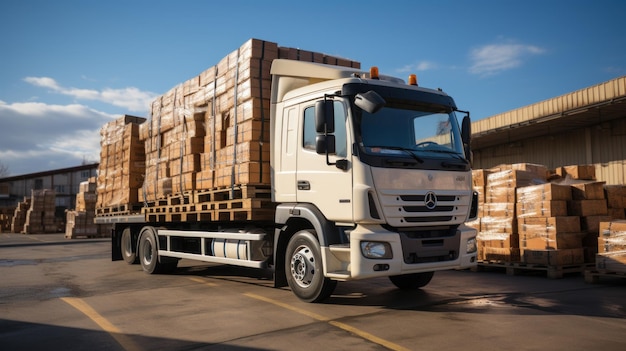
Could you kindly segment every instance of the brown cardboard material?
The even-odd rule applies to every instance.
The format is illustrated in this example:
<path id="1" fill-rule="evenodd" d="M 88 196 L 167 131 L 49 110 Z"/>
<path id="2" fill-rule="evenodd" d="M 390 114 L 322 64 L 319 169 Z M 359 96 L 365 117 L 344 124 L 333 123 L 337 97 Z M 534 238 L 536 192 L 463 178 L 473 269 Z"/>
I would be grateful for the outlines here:
<path id="1" fill-rule="evenodd" d="M 578 248 L 576 249 L 543 250 L 532 250 L 522 249 L 522 261 L 529 264 L 537 264 L 551 266 L 576 265 L 584 263 L 584 248 Z"/>

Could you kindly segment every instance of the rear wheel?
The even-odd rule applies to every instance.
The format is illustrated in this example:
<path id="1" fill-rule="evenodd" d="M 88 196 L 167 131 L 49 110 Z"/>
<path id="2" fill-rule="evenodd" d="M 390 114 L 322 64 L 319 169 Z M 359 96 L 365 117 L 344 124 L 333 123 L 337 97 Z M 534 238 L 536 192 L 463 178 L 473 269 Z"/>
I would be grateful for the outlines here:
<path id="1" fill-rule="evenodd" d="M 288 243 L 285 261 L 285 268 L 288 284 L 295 295 L 302 300 L 308 302 L 318 302 L 323 300 L 330 296 L 336 287 L 337 282 L 324 277 L 322 263 L 321 253 L 317 239 L 313 230 L 304 230 L 295 234 Z"/>
<path id="2" fill-rule="evenodd" d="M 151 274 L 158 273 L 161 267 L 160 266 L 158 256 L 158 249 L 157 242 L 156 229 L 152 227 L 143 227 L 140 234 L 139 251 L 139 260 L 141 264 L 143 270 L 147 273 Z"/>
<path id="3" fill-rule="evenodd" d="M 122 233 L 121 240 L 121 254 L 125 262 L 129 264 L 133 264 L 138 263 L 138 259 L 135 248 L 133 243 L 132 236 L 130 228 L 125 228 Z"/>
<path id="4" fill-rule="evenodd" d="M 424 272 L 422 273 L 416 273 L 403 275 L 391 276 L 389 278 L 392 283 L 397 287 L 404 290 L 414 290 L 426 286 L 431 280 L 435 272 Z"/>

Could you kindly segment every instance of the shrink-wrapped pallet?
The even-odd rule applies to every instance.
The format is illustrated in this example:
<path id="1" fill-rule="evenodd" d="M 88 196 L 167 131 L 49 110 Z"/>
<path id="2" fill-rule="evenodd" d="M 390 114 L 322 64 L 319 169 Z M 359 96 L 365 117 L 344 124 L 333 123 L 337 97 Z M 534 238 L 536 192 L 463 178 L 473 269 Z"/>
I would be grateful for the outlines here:
<path id="1" fill-rule="evenodd" d="M 76 196 L 76 208 L 73 210 L 66 211 L 65 239 L 101 237 L 107 236 L 110 234 L 105 228 L 109 225 L 96 225 L 94 222 L 96 212 L 97 190 L 97 184 L 96 177 L 92 177 L 87 180 L 80 183 L 79 187 L 79 191 Z"/>
<path id="2" fill-rule="evenodd" d="M 626 220 L 616 220 L 614 221 L 604 222 L 600 223 L 600 235 L 598 239 L 598 253 L 596 256 L 596 268 L 603 271 L 626 273 Z"/>
<path id="3" fill-rule="evenodd" d="M 139 125 L 145 122 L 145 118 L 126 115 L 104 125 L 100 130 L 101 142 L 101 149 L 96 188 L 97 197 L 96 204 L 96 212 L 100 214 L 120 212 L 128 212 L 139 207 L 138 192 L 142 185 L 146 166 L 144 145 L 139 136 Z"/>
<path id="4" fill-rule="evenodd" d="M 26 213 L 26 216 L 23 228 L 21 232 L 25 234 L 30 234 L 53 233 L 57 231 L 57 224 L 55 220 L 55 215 L 56 205 L 55 207 L 56 194 L 54 190 L 48 189 L 44 189 L 40 190 L 31 190 L 31 195 L 30 206 Z"/>
<path id="5" fill-rule="evenodd" d="M 146 162 L 145 178 L 138 199 L 149 207 L 162 203 L 171 206 L 173 197 L 183 197 L 190 200 L 213 197 L 196 193 L 226 190 L 244 186 L 270 188 L 270 108 L 271 82 L 270 67 L 274 59 L 282 58 L 339 65 L 357 68 L 361 65 L 354 61 L 298 49 L 279 47 L 277 43 L 255 39 L 251 39 L 223 58 L 213 66 L 173 88 L 152 102 L 150 120 L 140 127 L 140 137 L 145 146 Z M 252 191 L 245 196 L 254 198 L 257 194 Z M 211 208 L 211 206 L 196 206 L 196 208 Z"/>

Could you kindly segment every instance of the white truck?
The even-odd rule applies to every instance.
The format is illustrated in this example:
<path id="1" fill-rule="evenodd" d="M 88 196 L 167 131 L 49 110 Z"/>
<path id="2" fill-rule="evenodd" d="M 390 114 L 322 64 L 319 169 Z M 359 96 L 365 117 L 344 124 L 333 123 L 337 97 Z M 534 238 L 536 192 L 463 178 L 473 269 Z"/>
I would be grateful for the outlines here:
<path id="1" fill-rule="evenodd" d="M 375 66 L 370 71 L 310 62 L 276 59 L 271 64 L 271 199 L 276 205 L 273 223 L 247 222 L 198 222 L 191 228 L 178 222 L 153 223 L 144 214 L 96 216 L 96 224 L 112 224 L 112 259 L 140 263 L 147 273 L 163 272 L 176 267 L 178 260 L 183 259 L 272 270 L 276 287 L 287 286 L 303 301 L 318 302 L 330 296 L 338 282 L 386 276 L 400 289 L 416 289 L 428 284 L 435 271 L 470 268 L 476 264 L 476 230 L 463 224 L 477 216 L 477 196 L 472 187 L 469 112 L 458 110 L 453 99 L 442 91 L 419 87 L 413 74 L 407 81 L 379 74 Z"/>

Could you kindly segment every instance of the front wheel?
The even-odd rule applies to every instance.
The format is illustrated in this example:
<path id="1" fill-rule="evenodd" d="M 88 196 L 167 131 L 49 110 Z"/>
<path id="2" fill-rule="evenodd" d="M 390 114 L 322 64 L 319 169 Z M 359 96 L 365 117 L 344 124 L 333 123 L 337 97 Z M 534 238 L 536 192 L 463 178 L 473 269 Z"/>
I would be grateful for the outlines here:
<path id="1" fill-rule="evenodd" d="M 404 290 L 414 290 L 426 286 L 431 280 L 435 272 L 424 272 L 422 273 L 417 273 L 401 275 L 393 276 L 389 277 L 390 281 L 397 287 Z"/>
<path id="2" fill-rule="evenodd" d="M 285 267 L 288 284 L 295 295 L 300 299 L 306 302 L 319 302 L 329 297 L 335 289 L 337 282 L 324 277 L 320 247 L 314 231 L 310 230 L 303 230 L 295 234 L 288 243 L 285 261 Z"/>

